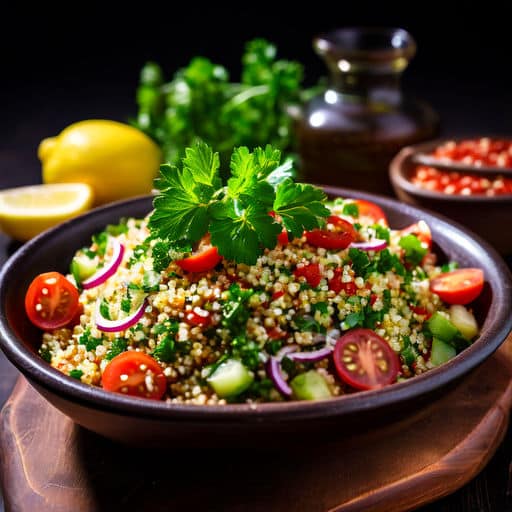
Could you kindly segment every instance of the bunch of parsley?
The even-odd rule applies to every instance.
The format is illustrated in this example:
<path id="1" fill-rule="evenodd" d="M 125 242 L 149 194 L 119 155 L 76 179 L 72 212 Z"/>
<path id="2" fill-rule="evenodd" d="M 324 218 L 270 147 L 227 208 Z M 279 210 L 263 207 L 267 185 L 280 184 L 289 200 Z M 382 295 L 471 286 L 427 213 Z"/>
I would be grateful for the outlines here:
<path id="1" fill-rule="evenodd" d="M 221 180 L 219 155 L 203 142 L 198 142 L 194 147 L 187 148 L 180 166 L 165 164 L 161 166 L 159 178 L 154 183 L 159 192 L 153 203 L 154 209 L 149 221 L 152 236 L 179 246 L 195 243 L 208 233 L 211 237 L 211 242 L 223 257 L 239 263 L 254 264 L 265 248 L 275 248 L 278 237 L 284 227 L 291 237 L 301 237 L 304 231 L 322 227 L 330 211 L 322 204 L 326 198 L 323 191 L 309 184 L 296 183 L 291 179 L 292 169 L 290 161 L 280 166 L 281 152 L 268 144 L 264 149 L 258 147 L 251 153 L 247 147 L 235 148 L 230 159 L 231 176 L 224 187 Z"/>
<path id="2" fill-rule="evenodd" d="M 137 92 L 138 115 L 133 124 L 156 140 L 163 150 L 165 160 L 176 165 L 185 155 L 185 149 L 200 139 L 218 149 L 223 164 L 227 163 L 234 147 L 243 145 L 251 147 L 262 146 L 268 143 L 282 150 L 289 150 L 292 146 L 292 120 L 288 112 L 290 106 L 300 104 L 315 91 L 300 89 L 304 70 L 299 62 L 276 59 L 276 47 L 264 39 L 254 39 L 246 44 L 245 52 L 242 58 L 241 82 L 231 82 L 228 71 L 222 66 L 215 64 L 203 57 L 193 58 L 187 67 L 177 71 L 171 82 L 165 83 L 162 70 L 158 64 L 150 62 L 143 67 Z"/>

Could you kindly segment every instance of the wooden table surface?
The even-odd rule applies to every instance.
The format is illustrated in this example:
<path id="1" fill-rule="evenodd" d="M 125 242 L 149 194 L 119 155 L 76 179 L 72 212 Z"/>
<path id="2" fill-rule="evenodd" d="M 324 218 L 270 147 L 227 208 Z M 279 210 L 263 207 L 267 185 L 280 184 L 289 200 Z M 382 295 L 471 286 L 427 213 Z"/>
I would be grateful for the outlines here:
<path id="1" fill-rule="evenodd" d="M 7 110 L 7 116 L 2 123 L 3 127 L 13 126 L 0 141 L 0 189 L 40 182 L 40 168 L 36 155 L 37 144 L 44 137 L 56 134 L 67 125 L 80 119 L 95 118 L 126 119 L 133 103 L 130 91 L 119 95 L 119 89 L 114 85 L 111 90 L 91 88 L 76 90 L 74 95 L 62 95 L 58 89 L 50 99 L 47 94 L 30 99 L 30 108 Z M 512 428 L 508 430 L 507 436 L 492 459 L 482 472 L 468 484 L 454 494 L 421 509 L 421 512 L 503 512 L 512 511 L 512 486 L 509 480 L 509 469 L 512 459 Z M 503 97 L 490 95 L 478 106 L 484 114 L 480 119 L 480 133 L 502 133 L 506 131 L 504 105 L 508 104 L 509 120 L 512 114 L 512 105 Z M 454 110 L 449 93 L 434 105 L 441 113 L 446 133 L 461 134 L 475 132 L 475 127 L 471 125 L 462 110 Z M 0 407 L 6 401 L 19 374 L 0 352 Z M 0 267 L 17 246 L 0 234 Z M 109 98 L 109 102 L 100 102 L 97 98 Z M 4 509 L 0 495 L 0 512 Z M 496 117 L 490 114 L 496 112 Z"/>

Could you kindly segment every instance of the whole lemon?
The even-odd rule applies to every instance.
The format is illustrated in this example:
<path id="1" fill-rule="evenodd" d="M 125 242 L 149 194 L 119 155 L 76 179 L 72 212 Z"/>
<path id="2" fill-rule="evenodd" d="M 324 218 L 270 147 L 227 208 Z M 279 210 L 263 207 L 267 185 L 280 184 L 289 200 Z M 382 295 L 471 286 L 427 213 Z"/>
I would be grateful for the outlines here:
<path id="1" fill-rule="evenodd" d="M 150 192 L 161 162 L 161 152 L 158 146 L 146 135 L 132 126 L 109 120 L 86 120 L 71 125 L 62 131 L 58 136 L 45 139 L 39 144 L 38 155 L 42 165 L 43 183 L 79 182 L 89 184 L 94 192 L 95 204 L 101 204 Z"/>

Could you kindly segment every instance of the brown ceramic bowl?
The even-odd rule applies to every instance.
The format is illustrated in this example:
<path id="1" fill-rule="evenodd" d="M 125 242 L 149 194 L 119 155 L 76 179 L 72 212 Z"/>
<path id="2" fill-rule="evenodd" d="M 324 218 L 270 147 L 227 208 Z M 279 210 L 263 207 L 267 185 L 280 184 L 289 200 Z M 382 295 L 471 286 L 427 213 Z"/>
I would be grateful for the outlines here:
<path id="1" fill-rule="evenodd" d="M 435 397 L 490 356 L 504 340 L 512 328 L 510 310 L 512 299 L 512 283 L 509 271 L 499 255 L 488 245 L 447 220 L 390 199 L 343 189 L 325 188 L 331 196 L 354 196 L 376 202 L 384 209 L 392 227 L 402 228 L 422 218 L 430 225 L 441 259 L 457 259 L 464 266 L 478 266 L 485 271 L 486 286 L 475 307 L 482 328 L 480 337 L 474 344 L 448 363 L 413 379 L 377 390 L 357 393 L 322 401 L 311 402 L 297 401 L 251 405 L 201 406 L 172 404 L 126 396 L 84 384 L 59 372 L 41 359 L 36 352 L 41 340 L 41 332 L 29 323 L 23 308 L 25 291 L 35 275 L 50 270 L 65 272 L 76 249 L 88 244 L 92 234 L 125 216 L 143 216 L 151 210 L 151 197 L 138 198 L 97 209 L 46 232 L 24 245 L 5 265 L 0 275 L 0 345 L 7 356 L 42 395 L 52 404 L 80 425 L 113 439 L 125 442 L 162 446 L 216 445 L 224 443 L 241 443 L 249 446 L 290 443 L 315 443 L 319 439 L 362 432 L 411 413 L 416 408 Z"/>
<path id="2" fill-rule="evenodd" d="M 462 140 L 462 138 L 450 138 L 406 147 L 397 154 L 390 164 L 390 179 L 394 190 L 399 199 L 407 203 L 429 209 L 442 214 L 462 224 L 485 239 L 502 254 L 507 255 L 512 254 L 512 237 L 503 228 L 512 222 L 512 194 L 500 195 L 496 197 L 451 195 L 424 189 L 413 184 L 409 179 L 417 166 L 412 159 L 416 152 L 429 153 L 438 146 L 450 140 Z"/>

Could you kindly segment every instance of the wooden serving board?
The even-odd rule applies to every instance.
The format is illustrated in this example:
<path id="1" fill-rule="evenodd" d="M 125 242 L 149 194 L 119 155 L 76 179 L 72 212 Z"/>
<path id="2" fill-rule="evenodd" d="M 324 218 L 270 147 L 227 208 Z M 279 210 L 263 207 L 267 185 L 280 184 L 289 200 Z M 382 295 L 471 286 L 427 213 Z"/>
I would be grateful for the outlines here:
<path id="1" fill-rule="evenodd" d="M 405 511 L 433 501 L 454 491 L 465 484 L 483 468 L 500 443 L 507 429 L 509 412 L 512 402 L 512 335 L 495 355 L 439 400 L 407 420 L 365 435 L 358 435 L 327 444 L 320 439 L 312 449 L 297 446 L 280 449 L 259 450 L 219 448 L 196 450 L 167 445 L 156 451 L 119 445 L 78 427 L 50 405 L 21 378 L 1 413 L 0 450 L 0 468 L 7 511 L 67 512 L 72 511 L 89 512 L 101 510 L 152 511 L 285 511 Z"/>

